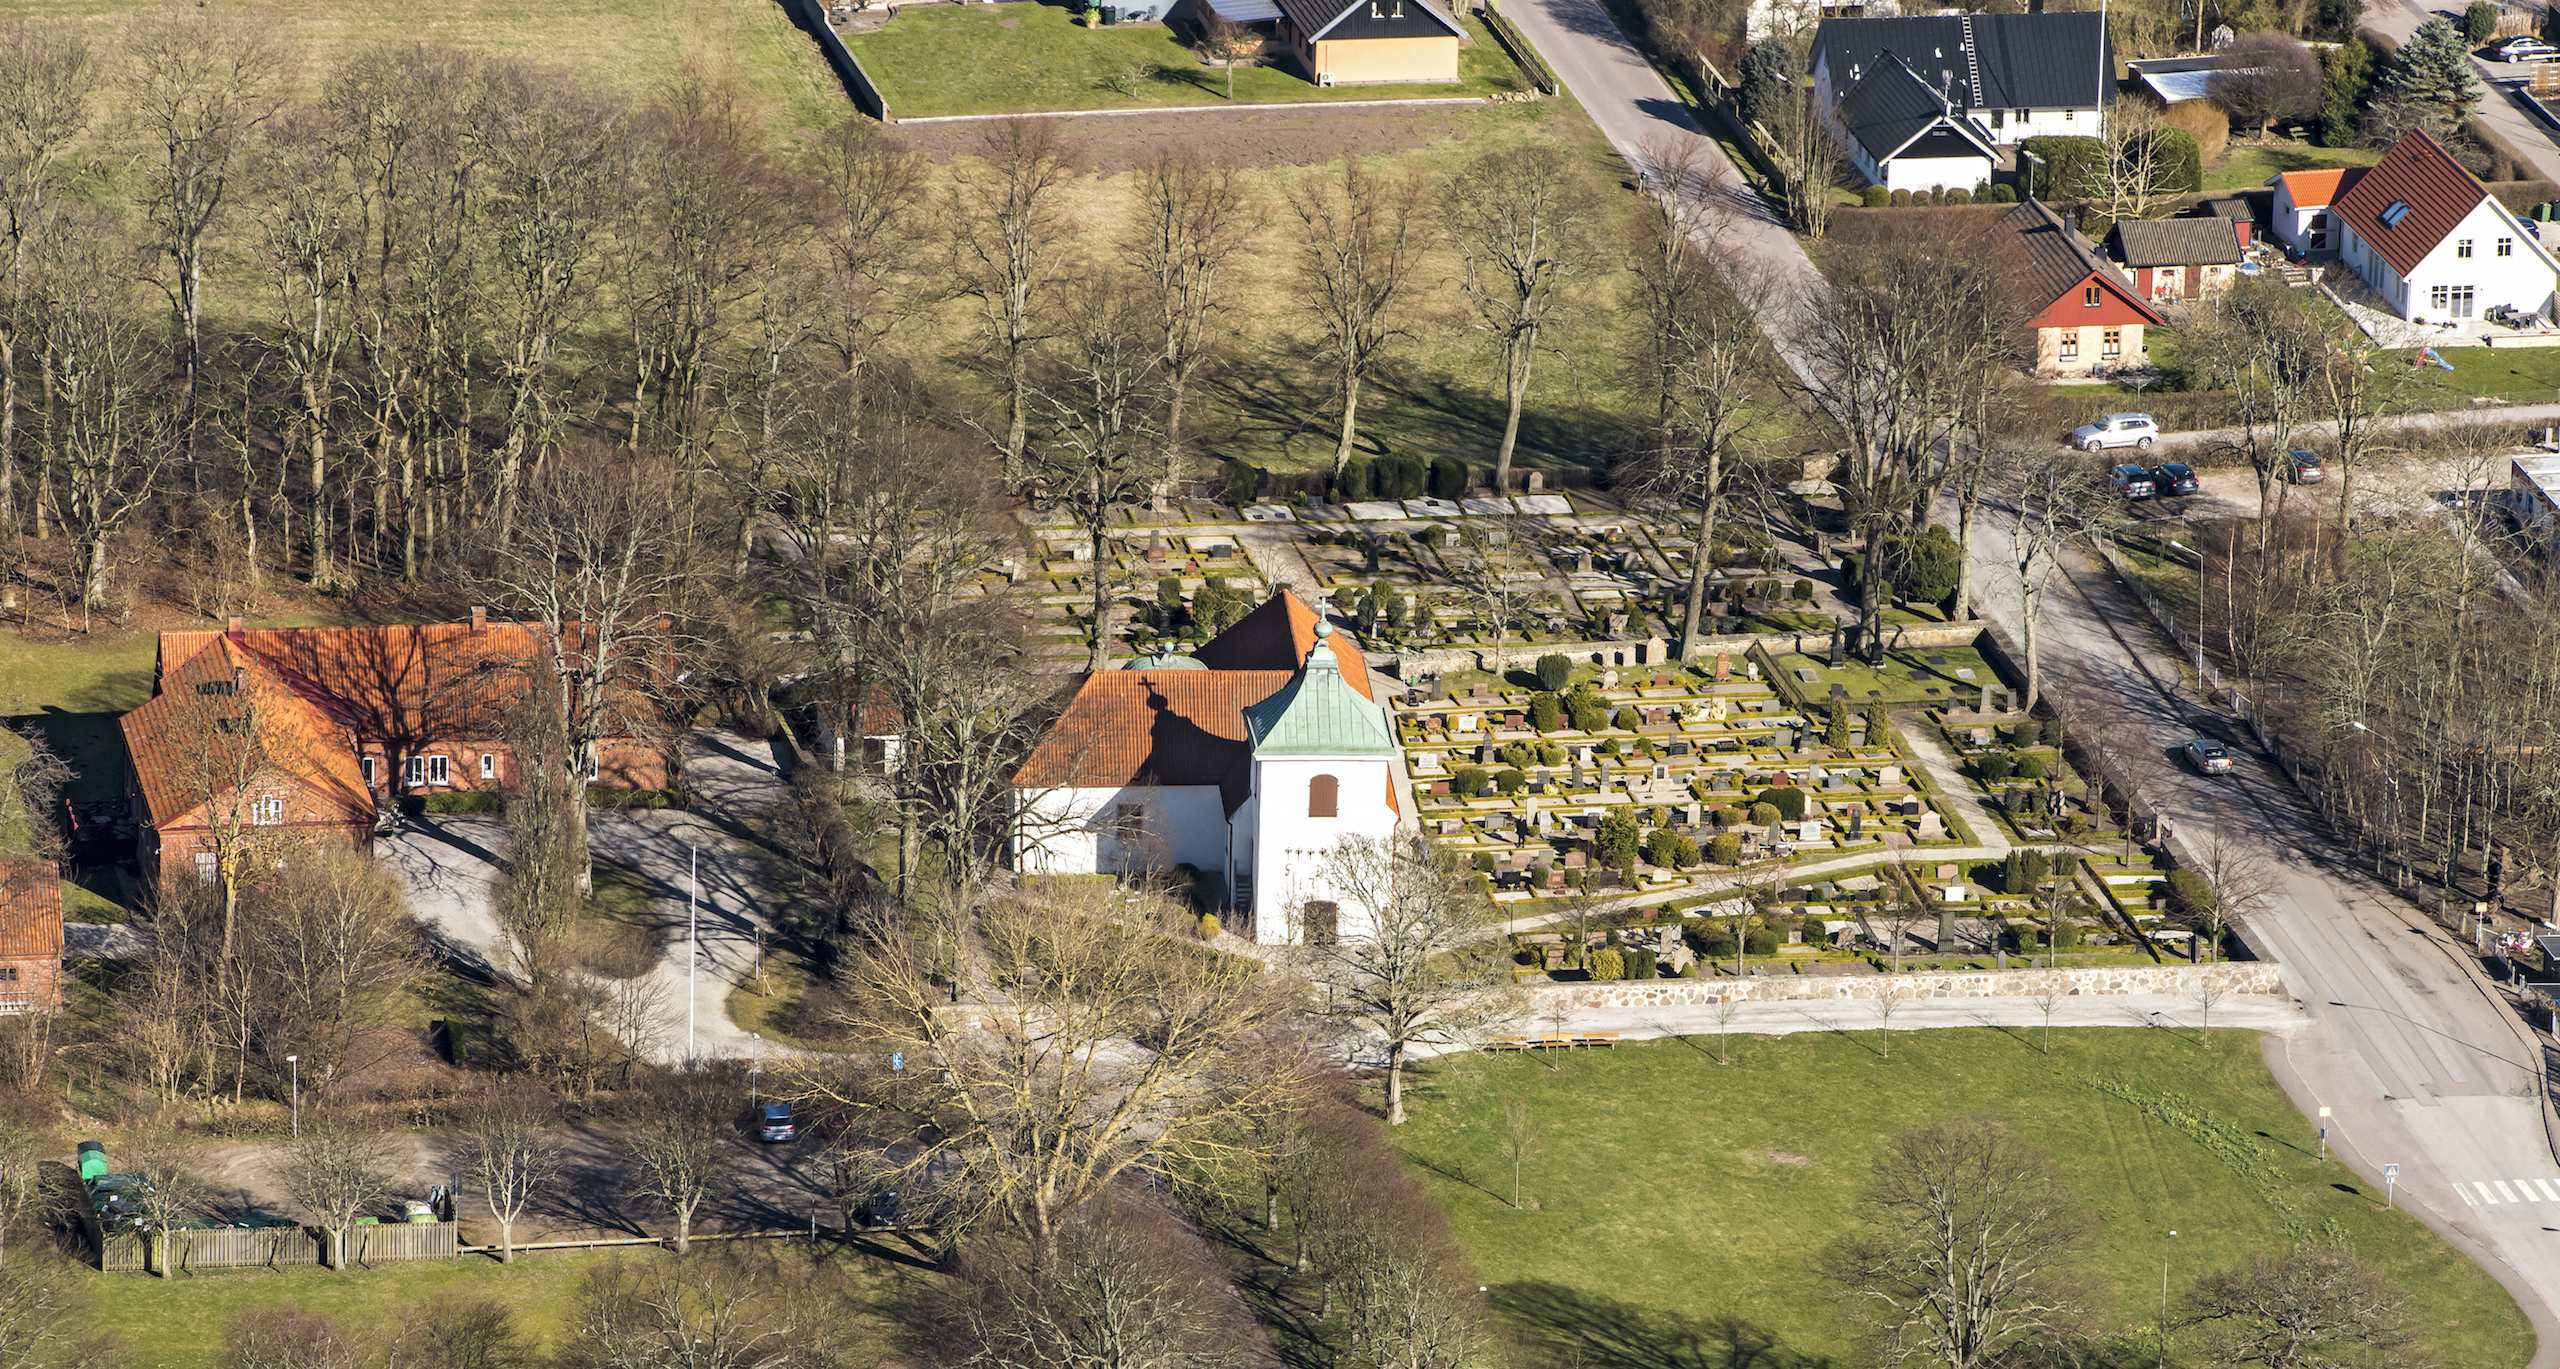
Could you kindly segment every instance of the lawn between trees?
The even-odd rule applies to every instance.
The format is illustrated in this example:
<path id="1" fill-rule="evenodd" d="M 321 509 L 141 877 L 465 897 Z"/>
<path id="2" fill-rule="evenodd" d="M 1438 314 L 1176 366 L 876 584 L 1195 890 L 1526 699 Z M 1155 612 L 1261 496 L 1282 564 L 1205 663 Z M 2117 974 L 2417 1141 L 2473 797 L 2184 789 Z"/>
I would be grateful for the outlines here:
<path id="1" fill-rule="evenodd" d="M 2525 1316 L 2491 1278 L 2337 1162 L 2316 1159 L 2315 1132 L 2272 1082 L 2250 1033 L 2216 1032 L 2207 1046 L 2193 1030 L 2063 1029 L 2045 1056 L 2036 1029 L 1953 1029 L 1907 1034 L 1881 1059 L 1865 1004 L 1833 1009 L 1845 1031 L 1734 1037 L 1731 1066 L 1719 1066 L 1713 1039 L 1673 1039 L 1565 1055 L 1444 1058 L 1417 1080 L 1412 1122 L 1395 1136 L 1478 1264 L 1493 1307 L 1531 1344 L 1561 1346 L 1601 1328 L 1628 1344 L 1719 1344 L 1733 1326 L 1774 1343 L 1770 1364 L 1818 1363 L 1853 1352 L 1845 1309 L 1816 1270 L 1825 1250 L 1855 1228 L 1879 1159 L 1896 1133 L 1917 1122 L 1992 1112 L 2053 1157 L 2090 1212 L 2094 1227 L 2077 1261 L 2105 1302 L 2091 1329 L 2146 1340 L 2157 1326 L 2162 1254 L 2169 1255 L 2172 1306 L 2204 1272 L 2309 1243 L 2337 1242 L 2412 1295 L 2419 1343 L 2435 1362 L 2482 1368 L 2525 1365 L 2535 1344 Z M 1540 1136 L 1521 1167 L 1522 1208 L 1514 1209 L 1505 1101 L 1524 1102 Z"/>

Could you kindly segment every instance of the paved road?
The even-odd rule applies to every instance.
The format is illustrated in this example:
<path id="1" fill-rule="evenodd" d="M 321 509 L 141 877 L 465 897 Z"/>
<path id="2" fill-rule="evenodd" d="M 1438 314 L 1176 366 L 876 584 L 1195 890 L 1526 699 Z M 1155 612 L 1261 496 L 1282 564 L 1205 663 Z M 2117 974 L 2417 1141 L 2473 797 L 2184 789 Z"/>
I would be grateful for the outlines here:
<path id="1" fill-rule="evenodd" d="M 2536 175 L 2560 184 L 2560 146 L 2556 146 L 2546 125 L 2517 106 L 2502 86 L 2528 75 L 2528 66 L 2481 59 L 2475 55 L 2473 61 L 2476 73 L 2493 86 L 2485 96 L 2478 116 L 2532 164 Z M 2368 7 L 2360 22 L 2403 43 L 2429 18 L 2448 18 L 2459 29 L 2462 17 L 2458 6 L 2447 11 L 2402 0 Z"/>
<path id="2" fill-rule="evenodd" d="M 2540 1339 L 2536 1369 L 2560 1364 L 2560 1181 L 2538 1096 L 2538 1047 L 2457 945 L 2345 860 L 2288 779 L 2257 755 L 2233 720 L 2206 707 L 2181 685 L 2170 647 L 2103 571 L 2083 560 L 2049 594 L 2042 628 L 2048 668 L 2083 698 L 2112 698 L 2162 755 L 2201 731 L 2238 743 L 2236 771 L 2212 782 L 2179 770 L 2158 801 L 2181 841 L 2191 844 L 2222 822 L 2270 859 L 2278 889 L 2272 905 L 2244 928 L 2250 942 L 2286 968 L 2287 984 L 2308 1018 L 2301 1030 L 2266 1040 L 2266 1055 L 2289 1094 L 2307 1113 L 2323 1103 L 2336 1109 L 2332 1143 L 2351 1166 L 2378 1187 L 2384 1163 L 2399 1164 L 2402 1201 L 2497 1276 L 2533 1320 Z M 2016 629 L 2018 603 L 2001 518 L 1978 521 L 1974 555 L 1986 585 L 1985 610 Z"/>
<path id="3" fill-rule="evenodd" d="M 728 830 L 760 813 L 778 794 L 783 771 L 766 746 L 707 730 L 688 741 L 687 778 L 696 798 L 694 812 L 595 812 L 590 819 L 590 846 L 596 858 L 642 875 L 668 934 L 668 952 L 649 976 L 660 997 L 654 1058 L 671 1062 L 692 1054 L 733 1058 L 787 1053 L 735 1026 L 726 1010 L 727 994 L 754 974 L 758 929 L 766 926 L 760 850 Z M 495 818 L 438 814 L 376 844 L 376 851 L 403 879 L 417 914 L 450 951 L 489 967 L 506 962 L 504 937 L 490 905 L 497 865 L 505 849 L 505 830 Z M 698 960 L 688 969 L 685 925 L 699 852 Z"/>
<path id="4" fill-rule="evenodd" d="M 1693 173 L 1676 191 L 1702 207 L 1697 241 L 1723 262 L 1747 261 L 1764 276 L 1772 298 L 1790 303 L 1808 299 L 1819 289 L 1822 278 L 1801 245 L 1742 178 L 1719 144 L 1703 133 L 1682 102 L 1619 29 L 1598 0 L 1515 0 L 1505 9 L 1557 77 L 1609 139 L 1634 173 L 1652 171 L 1687 157 Z M 1792 367 L 1810 380 L 1806 362 L 1773 327 L 1773 339 Z"/>

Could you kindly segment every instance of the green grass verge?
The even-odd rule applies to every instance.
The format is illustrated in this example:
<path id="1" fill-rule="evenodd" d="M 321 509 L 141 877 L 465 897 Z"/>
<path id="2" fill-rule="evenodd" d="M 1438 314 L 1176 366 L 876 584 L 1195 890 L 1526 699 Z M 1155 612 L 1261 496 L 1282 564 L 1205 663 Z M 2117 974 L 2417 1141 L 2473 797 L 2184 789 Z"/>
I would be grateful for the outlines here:
<path id="1" fill-rule="evenodd" d="M 901 118 L 1044 111 L 1227 105 L 1227 71 L 1205 66 L 1171 28 L 1153 24 L 1087 29 L 1064 7 L 1048 4 L 910 6 L 878 31 L 846 35 L 846 43 Z M 1463 20 L 1475 42 L 1459 51 L 1459 80 L 1456 84 L 1315 86 L 1286 66 L 1239 67 L 1234 74 L 1235 104 L 1481 96 L 1523 88 L 1517 67 L 1482 25 L 1471 17 Z"/>
<path id="2" fill-rule="evenodd" d="M 2435 1361 L 2481 1368 L 2525 1365 L 2534 1347 L 2527 1319 L 2495 1282 L 2404 1212 L 2391 1212 L 2342 1164 L 2314 1159 L 2314 1130 L 2274 1085 L 2250 1033 L 2218 1032 L 2207 1050 L 2190 1031 L 2056 1030 L 2050 1057 L 2039 1052 L 2037 1030 L 1948 1029 L 1896 1034 L 1884 1059 L 1874 1030 L 1734 1038 L 1732 1066 L 1718 1066 L 1714 1041 L 1693 1037 L 1541 1059 L 1466 1057 L 1424 1074 L 1414 1117 L 1396 1136 L 1475 1257 L 1494 1306 L 1530 1342 L 1569 1344 L 1583 1327 L 1642 1328 L 1653 1345 L 1707 1344 L 1728 1317 L 1773 1337 L 1781 1361 L 1851 1354 L 1847 1329 L 1815 1267 L 1824 1248 L 1861 1218 L 1860 1198 L 1890 1137 L 1917 1121 L 1991 1111 L 2055 1157 L 2096 1220 L 2085 1256 L 2074 1264 L 2102 1297 L 2101 1329 L 2140 1333 L 2155 1321 L 2165 1232 L 2173 1228 L 2172 1297 L 2206 1271 L 2309 1239 L 2339 1239 L 2415 1296 L 2418 1327 Z M 1543 1134 L 1521 1177 L 1535 1210 L 1514 1210 L 1500 1101 L 1523 1097 Z M 2177 1122 L 2127 1099 L 2156 1100 Z M 1852 1026 L 1873 1020 L 1844 1007 Z"/>
<path id="3" fill-rule="evenodd" d="M 1796 690 L 1817 707 L 1833 703 L 1828 690 L 1835 681 L 1847 688 L 1850 708 L 1860 711 L 1879 700 L 1870 696 L 1870 690 L 1881 695 L 1881 701 L 1890 706 L 1921 704 L 1942 707 L 1975 701 L 1984 685 L 2001 685 L 2005 681 L 1975 647 L 1952 647 L 1887 651 L 1883 668 L 1872 668 L 1854 656 L 1846 667 L 1833 669 L 1826 658 L 1789 654 L 1775 655 L 1773 659 L 1786 678 L 1782 688 Z M 1818 679 L 1807 684 L 1794 673 L 1806 667 L 1818 671 Z M 1960 678 L 1958 670 L 1971 670 L 1972 679 Z"/>
<path id="4" fill-rule="evenodd" d="M 2335 167 L 2371 166 L 2377 162 L 2386 148 L 2326 148 L 2302 143 L 2276 142 L 2263 145 L 2234 143 L 2220 164 L 2205 170 L 2202 187 L 2205 191 L 2258 189 L 2279 173 Z"/>
<path id="5" fill-rule="evenodd" d="M 2429 364 L 2424 378 L 2435 388 L 2457 396 L 2489 396 L 2520 403 L 2560 403 L 2560 348 L 2443 348 L 2437 354 L 2452 366 L 2450 373 Z M 2393 354 L 2414 362 L 2414 351 Z"/>

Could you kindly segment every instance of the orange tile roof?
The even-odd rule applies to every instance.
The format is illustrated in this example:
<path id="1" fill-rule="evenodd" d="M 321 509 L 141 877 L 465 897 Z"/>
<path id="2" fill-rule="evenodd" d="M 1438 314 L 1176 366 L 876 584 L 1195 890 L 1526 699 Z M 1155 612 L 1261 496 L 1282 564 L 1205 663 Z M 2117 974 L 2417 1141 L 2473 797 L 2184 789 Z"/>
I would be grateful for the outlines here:
<path id="1" fill-rule="evenodd" d="M 1014 777 L 1016 787 L 1104 788 L 1133 784 L 1222 786 L 1230 814 L 1242 801 L 1249 783 L 1250 746 L 1242 710 L 1285 687 L 1295 672 L 1255 670 L 1121 670 L 1089 674 L 1065 712 Z"/>
<path id="2" fill-rule="evenodd" d="M 2350 168 L 2330 168 L 2325 169 L 2282 173 L 2278 178 L 2296 208 L 2320 208 L 2330 205 L 2342 192 Z M 2360 178 L 2363 168 L 2354 168 Z"/>
<path id="3" fill-rule="evenodd" d="M 60 959 L 63 939 L 59 870 L 51 860 L 0 861 L 0 960 Z"/>
<path id="4" fill-rule="evenodd" d="M 469 623 L 374 625 L 162 632 L 158 671 L 163 675 L 218 641 L 229 640 L 280 672 L 340 702 L 350 715 L 347 722 L 360 736 L 404 749 L 404 744 L 490 738 L 497 734 L 499 712 L 524 685 L 519 670 L 508 668 L 533 659 L 544 643 L 534 625 L 491 621 L 479 632 Z"/>
<path id="5" fill-rule="evenodd" d="M 235 767 L 273 770 L 289 783 L 287 823 L 371 822 L 374 809 L 351 744 L 355 716 L 337 699 L 308 680 L 280 670 L 236 640 L 213 633 L 209 644 L 165 668 L 154 697 L 119 720 L 153 826 L 163 829 L 199 825 L 209 789 Z M 246 712 L 259 752 L 227 751 L 224 740 Z"/>
<path id="6" fill-rule="evenodd" d="M 2423 130 L 2413 129 L 2401 136 L 2371 172 L 2360 179 L 2333 204 L 2333 219 L 2365 240 L 2404 278 L 2419 268 L 2425 259 L 2488 196 L 2484 187 Z M 2394 224 L 2385 225 L 2380 216 L 2396 202 L 2406 204 L 2407 212 Z"/>
<path id="7" fill-rule="evenodd" d="M 1227 630 L 1195 651 L 1194 658 L 1213 671 L 1274 670 L 1294 673 L 1305 662 L 1316 641 L 1317 611 L 1291 591 L 1283 589 Z M 1347 633 L 1335 633 L 1330 640 L 1346 680 L 1374 702 L 1366 661 Z"/>

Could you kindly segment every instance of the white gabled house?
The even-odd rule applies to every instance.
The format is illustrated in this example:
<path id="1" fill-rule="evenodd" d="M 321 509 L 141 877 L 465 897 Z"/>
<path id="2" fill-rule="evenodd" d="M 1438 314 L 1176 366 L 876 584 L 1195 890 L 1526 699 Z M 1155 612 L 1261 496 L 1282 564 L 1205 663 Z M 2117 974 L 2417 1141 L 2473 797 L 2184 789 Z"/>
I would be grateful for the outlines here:
<path id="1" fill-rule="evenodd" d="M 2535 236 L 2423 130 L 2412 130 L 2329 208 L 2329 224 L 2340 260 L 2382 296 L 2403 319 L 2445 321 L 2476 318 L 2499 304 L 2529 313 L 2550 313 L 2555 286 L 2560 286 L 2560 264 Z"/>
<path id="2" fill-rule="evenodd" d="M 1891 169 L 1899 156 L 1936 161 L 1956 157 L 1955 143 L 1966 142 L 1997 150 L 2036 136 L 2100 136 L 2104 103 L 2114 93 L 2113 58 L 2102 12 L 1953 14 L 1919 17 L 1826 19 L 1818 26 L 1809 59 L 1816 108 L 1824 112 L 1836 141 L 1865 170 L 1873 163 L 1870 181 L 1893 188 L 1970 187 L 1975 180 L 1923 179 Z M 1930 95 L 1944 124 L 1964 126 L 1963 134 L 1939 126 L 1905 149 L 1878 155 L 1879 135 L 1861 136 L 1849 120 L 1854 113 L 1873 119 L 1886 110 L 1907 121 L 1918 108 L 1912 96 L 1898 88 L 1908 80 Z M 1888 85 L 1885 92 L 1861 97 L 1861 87 L 1880 80 Z"/>
<path id="3" fill-rule="evenodd" d="M 1976 189 L 1989 181 L 1999 153 L 1980 129 L 1897 57 L 1887 53 L 1882 68 L 1862 79 L 1838 105 L 1834 117 L 1847 136 L 1843 148 L 1866 181 L 1890 190 Z"/>

